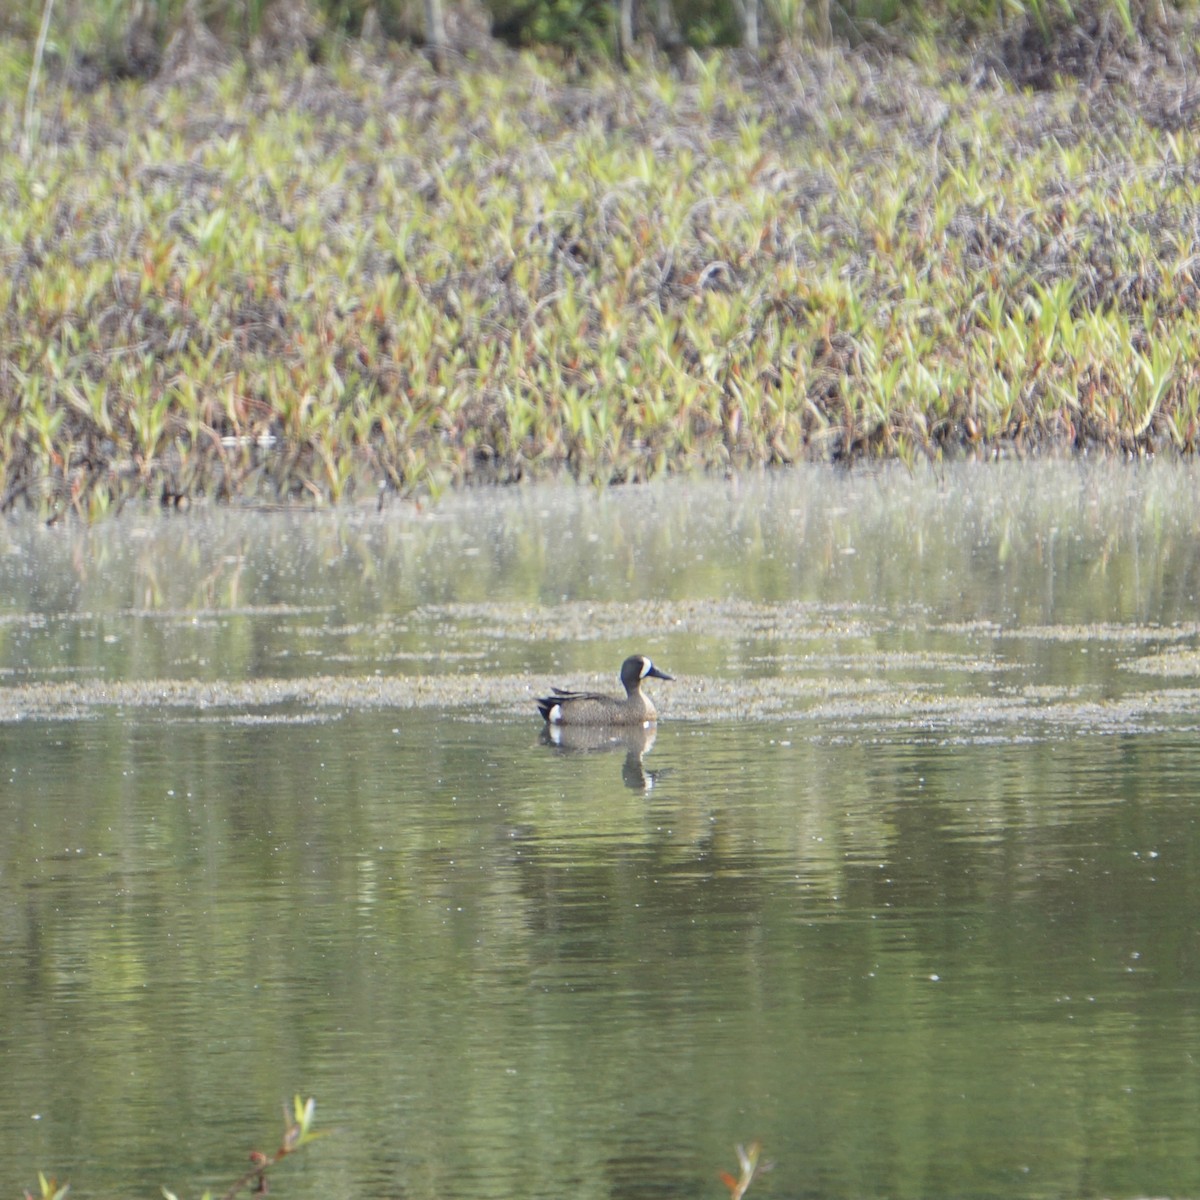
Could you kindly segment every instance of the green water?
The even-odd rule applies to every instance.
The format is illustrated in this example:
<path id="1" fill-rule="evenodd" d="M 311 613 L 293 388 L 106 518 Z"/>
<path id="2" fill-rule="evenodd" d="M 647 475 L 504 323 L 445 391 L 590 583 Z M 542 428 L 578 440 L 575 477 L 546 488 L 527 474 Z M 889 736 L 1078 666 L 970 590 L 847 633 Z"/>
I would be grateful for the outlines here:
<path id="1" fill-rule="evenodd" d="M 467 493 L 426 512 L 135 514 L 93 529 L 0 528 L 0 1177 L 10 1195 L 54 1172 L 84 1198 L 223 1191 L 254 1147 L 273 1149 L 284 1099 L 313 1094 L 326 1137 L 278 1172 L 275 1195 L 410 1197 L 720 1197 L 736 1144 L 758 1136 L 775 1165 L 750 1196 L 1042 1197 L 1200 1195 L 1200 749 L 1200 509 L 1194 472 L 1054 465 L 875 476 L 805 472 L 736 484 L 692 481 L 607 495 L 567 489 Z M 557 747 L 543 739 L 531 699 L 550 683 L 614 685 L 618 663 L 639 649 L 678 679 L 652 689 L 663 719 L 654 736 L 605 747 Z"/>

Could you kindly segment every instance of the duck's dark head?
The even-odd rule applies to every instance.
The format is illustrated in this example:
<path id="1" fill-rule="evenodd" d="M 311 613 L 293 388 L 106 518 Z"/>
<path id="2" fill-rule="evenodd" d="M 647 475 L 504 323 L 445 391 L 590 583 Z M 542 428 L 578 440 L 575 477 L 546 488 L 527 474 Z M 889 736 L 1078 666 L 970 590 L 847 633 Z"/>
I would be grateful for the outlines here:
<path id="1" fill-rule="evenodd" d="M 627 692 L 632 692 L 638 687 L 643 679 L 650 677 L 669 681 L 674 678 L 658 669 L 647 656 L 635 655 L 626 659 L 622 665 L 621 672 L 621 680 Z"/>

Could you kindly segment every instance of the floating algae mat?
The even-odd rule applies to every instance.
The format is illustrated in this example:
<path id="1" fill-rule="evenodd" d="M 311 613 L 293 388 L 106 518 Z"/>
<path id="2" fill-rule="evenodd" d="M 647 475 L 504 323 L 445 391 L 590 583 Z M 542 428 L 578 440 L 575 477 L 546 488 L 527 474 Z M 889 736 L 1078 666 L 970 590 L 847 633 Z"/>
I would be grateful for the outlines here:
<path id="1" fill-rule="evenodd" d="M 1030 735 L 1161 727 L 1163 718 L 1200 717 L 1200 651 L 1165 652 L 1127 662 L 1124 669 L 1193 680 L 1190 684 L 1157 690 L 1138 687 L 1114 698 L 1103 684 L 1047 686 L 1004 682 L 1003 674 L 1023 669 L 1005 657 L 999 635 L 995 652 L 904 652 L 780 655 L 773 666 L 787 673 L 740 680 L 709 674 L 691 676 L 662 691 L 664 709 L 673 720 L 783 720 L 808 724 L 814 737 L 828 734 L 824 724 L 923 734 L 1005 728 Z M 225 721 L 332 721 L 353 710 L 425 708 L 462 719 L 496 721 L 530 717 L 532 692 L 542 685 L 507 673 L 481 674 L 469 667 L 460 674 L 343 677 L 319 675 L 233 683 L 168 680 L 127 680 L 111 683 L 67 681 L 10 685 L 0 692 L 0 721 L 84 718 L 106 708 L 139 709 L 171 721 L 191 719 L 196 711 Z M 1127 633 L 1157 645 L 1174 640 L 1153 627 Z M 602 675 L 590 672 L 574 677 L 598 689 L 613 687 Z M 1073 639 L 1085 651 L 1092 635 L 1082 628 Z M 1178 639 L 1195 639 L 1195 629 L 1175 632 Z"/>

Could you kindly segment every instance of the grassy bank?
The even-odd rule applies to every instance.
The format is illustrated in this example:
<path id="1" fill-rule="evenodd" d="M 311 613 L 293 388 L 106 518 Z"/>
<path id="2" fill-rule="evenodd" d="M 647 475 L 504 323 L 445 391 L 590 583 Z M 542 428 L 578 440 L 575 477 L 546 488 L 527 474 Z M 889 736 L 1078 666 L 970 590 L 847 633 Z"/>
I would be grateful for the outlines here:
<path id="1" fill-rule="evenodd" d="M 1191 106 L 1192 42 L 1176 36 L 1178 61 L 1144 48 L 1096 59 L 1090 77 L 1035 91 L 1059 66 L 1001 40 L 966 53 L 787 50 L 763 65 L 731 56 L 688 60 L 685 71 L 571 76 L 530 56 L 482 55 L 438 76 L 412 51 L 373 57 L 352 42 L 321 66 L 300 58 L 255 69 L 197 37 L 152 80 L 76 87 L 50 69 L 26 123 L 27 45 L 0 51 L 0 143 L 6 151 L 0 236 L 0 503 L 95 515 L 128 495 L 341 498 L 383 488 L 403 493 L 566 470 L 596 481 L 638 480 L 662 471 L 796 461 L 1079 450 L 1192 453 L 1200 436 L 1199 156 Z"/>

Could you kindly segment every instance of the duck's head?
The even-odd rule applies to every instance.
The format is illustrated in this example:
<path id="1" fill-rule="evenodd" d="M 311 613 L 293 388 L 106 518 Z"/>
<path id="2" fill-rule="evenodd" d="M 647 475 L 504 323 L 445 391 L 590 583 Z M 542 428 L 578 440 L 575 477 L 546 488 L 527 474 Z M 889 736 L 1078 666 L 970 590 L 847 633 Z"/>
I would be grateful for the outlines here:
<path id="1" fill-rule="evenodd" d="M 669 681 L 674 678 L 658 669 L 649 658 L 643 655 L 633 655 L 626 659 L 622 665 L 620 674 L 622 682 L 627 692 L 632 692 L 638 687 L 643 679 L 650 677 Z"/>

